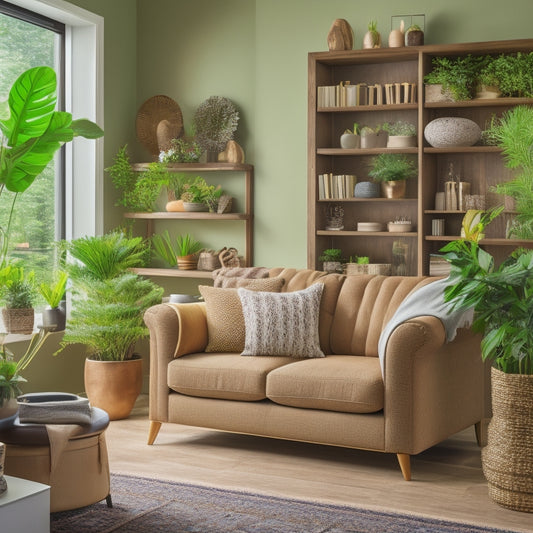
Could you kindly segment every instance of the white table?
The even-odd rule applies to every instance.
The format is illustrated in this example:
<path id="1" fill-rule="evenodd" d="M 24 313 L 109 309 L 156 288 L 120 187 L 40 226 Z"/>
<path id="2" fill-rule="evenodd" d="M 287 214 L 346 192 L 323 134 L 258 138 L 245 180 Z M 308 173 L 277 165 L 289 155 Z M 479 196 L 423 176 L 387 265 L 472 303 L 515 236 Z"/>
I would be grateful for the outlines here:
<path id="1" fill-rule="evenodd" d="M 0 528 L 3 533 L 49 533 L 50 529 L 50 487 L 43 484 L 6 475 L 5 477 L 8 486 L 7 491 L 0 495 Z"/>

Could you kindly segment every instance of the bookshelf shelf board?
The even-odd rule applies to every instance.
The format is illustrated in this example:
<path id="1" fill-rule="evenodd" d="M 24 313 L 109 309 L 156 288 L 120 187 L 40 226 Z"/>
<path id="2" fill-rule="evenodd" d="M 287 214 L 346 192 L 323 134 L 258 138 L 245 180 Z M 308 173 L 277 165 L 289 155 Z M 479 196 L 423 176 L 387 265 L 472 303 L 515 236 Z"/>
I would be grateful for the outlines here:
<path id="1" fill-rule="evenodd" d="M 533 241 L 529 240 L 521 239 L 490 238 L 489 238 L 481 239 L 480 243 L 485 245 L 506 246 L 511 246 L 515 247 L 520 246 L 532 245 Z M 446 242 L 453 241 L 461 239 L 461 236 L 425 236 L 425 240 L 430 241 L 442 241 Z"/>
<path id="2" fill-rule="evenodd" d="M 317 112 L 322 113 L 352 112 L 375 111 L 389 111 L 393 110 L 397 111 L 402 110 L 415 110 L 418 108 L 418 104 L 414 103 L 405 103 L 401 104 L 362 105 L 354 106 L 346 106 L 324 107 L 317 107 Z"/>
<path id="3" fill-rule="evenodd" d="M 317 149 L 317 155 L 323 155 L 348 156 L 377 155 L 383 153 L 394 153 L 417 154 L 419 150 L 415 147 L 411 148 L 377 148 L 365 149 L 359 148 L 353 149 L 331 148 L 321 148 Z"/>
<path id="4" fill-rule="evenodd" d="M 145 276 L 164 277 L 174 277 L 191 278 L 212 279 L 212 271 L 184 270 L 168 268 L 133 268 L 132 271 L 137 274 Z"/>
<path id="5" fill-rule="evenodd" d="M 463 215 L 467 212 L 465 210 L 459 211 L 460 210 L 455 211 L 447 210 L 424 210 L 424 214 L 431 214 L 452 215 Z M 518 213 L 516 211 L 506 210 L 505 210 L 501 213 L 506 214 L 513 215 Z"/>
<path id="6" fill-rule="evenodd" d="M 423 151 L 427 154 L 435 154 L 458 153 L 469 153 L 473 154 L 480 153 L 501 153 L 501 148 L 494 146 L 451 146 L 449 147 L 444 147 L 440 148 L 432 147 L 424 147 Z"/>
<path id="7" fill-rule="evenodd" d="M 350 198 L 336 199 L 332 198 L 328 199 L 320 199 L 317 201 L 323 203 L 340 202 L 365 202 L 363 203 L 372 202 L 380 202 L 389 203 L 393 202 L 408 203 L 415 203 L 418 201 L 417 198 L 386 198 L 382 197 L 374 198 L 367 198 L 357 197 L 355 198 Z"/>
<path id="8" fill-rule="evenodd" d="M 250 215 L 242 213 L 224 213 L 220 214 L 216 213 L 200 212 L 130 212 L 123 214 L 125 218 L 135 219 L 158 220 L 250 220 Z"/>
<path id="9" fill-rule="evenodd" d="M 368 231 L 330 230 L 317 230 L 317 235 L 339 236 L 360 237 L 404 237 L 417 237 L 417 232 L 392 232 L 384 231 L 374 232 Z"/>
<path id="10" fill-rule="evenodd" d="M 485 107 L 492 107 L 524 105 L 533 105 L 533 98 L 523 98 L 501 97 L 503 98 L 489 99 L 477 99 L 449 102 L 426 102 L 424 105 L 425 108 L 462 108 Z"/>
<path id="11" fill-rule="evenodd" d="M 166 166 L 167 170 L 174 172 L 196 172 L 237 171 L 235 172 L 250 171 L 253 169 L 253 165 L 247 164 L 219 163 L 168 163 Z M 134 171 L 147 171 L 150 163 L 136 163 L 131 165 Z"/>

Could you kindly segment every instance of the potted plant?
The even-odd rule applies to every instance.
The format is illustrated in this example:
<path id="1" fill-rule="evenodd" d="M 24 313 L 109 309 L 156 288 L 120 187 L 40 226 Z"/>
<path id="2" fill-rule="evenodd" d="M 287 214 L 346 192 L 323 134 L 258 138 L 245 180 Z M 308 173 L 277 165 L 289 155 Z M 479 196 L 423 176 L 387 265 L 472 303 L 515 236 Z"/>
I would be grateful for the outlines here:
<path id="1" fill-rule="evenodd" d="M 405 38 L 405 42 L 406 46 L 420 46 L 424 44 L 424 33 L 420 26 L 416 24 L 412 24 L 406 31 Z"/>
<path id="2" fill-rule="evenodd" d="M 236 131 L 239 118 L 239 114 L 234 105 L 228 98 L 217 96 L 212 96 L 203 102 L 196 111 L 194 117 L 194 129 L 196 133 L 196 140 L 200 147 L 207 152 L 207 161 L 216 161 L 218 153 L 224 150 L 228 141 L 232 140 L 234 132 Z"/>
<path id="3" fill-rule="evenodd" d="M 216 212 L 216 205 L 222 193 L 220 186 L 208 185 L 204 179 L 200 176 L 197 176 L 190 182 L 184 184 L 181 199 L 184 203 L 185 211 L 207 211 Z"/>
<path id="4" fill-rule="evenodd" d="M 341 270 L 342 253 L 341 249 L 336 249 L 332 248 L 330 249 L 325 249 L 320 256 L 319 260 L 323 262 L 323 270 L 329 273 L 333 273 L 337 272 Z"/>
<path id="5" fill-rule="evenodd" d="M 363 126 L 360 131 L 361 139 L 361 148 L 365 149 L 381 147 L 386 147 L 387 143 L 387 139 L 388 135 L 386 130 L 386 126 L 379 124 L 373 128 L 367 126 Z"/>
<path id="6" fill-rule="evenodd" d="M 505 112 L 499 119 L 494 119 L 491 125 L 485 133 L 492 143 L 500 147 L 503 152 L 506 166 L 516 172 L 512 180 L 496 185 L 493 189 L 496 193 L 509 196 L 515 200 L 517 214 L 513 221 L 508 234 L 520 239 L 533 239 L 533 191 L 531 185 L 533 178 L 533 156 L 531 149 L 533 142 L 533 108 L 526 106 L 517 106 Z"/>
<path id="7" fill-rule="evenodd" d="M 3 337 L 0 341 L 0 427 L 4 428 L 10 425 L 14 422 L 18 409 L 17 398 L 22 392 L 20 388 L 20 384 L 27 381 L 21 374 L 26 369 L 43 345 L 50 332 L 47 328 L 41 328 L 38 333 L 33 335 L 25 353 L 15 362 L 14 355 L 4 344 Z"/>
<path id="8" fill-rule="evenodd" d="M 34 272 L 25 273 L 24 268 L 20 266 L 10 264 L 0 271 L 0 296 L 4 306 L 2 313 L 4 325 L 8 333 L 32 334 L 34 325 L 34 310 L 33 305 L 35 294 Z"/>
<path id="9" fill-rule="evenodd" d="M 381 48 L 381 36 L 377 29 L 377 21 L 373 20 L 368 24 L 368 30 L 365 34 L 363 40 L 363 48 L 366 49 Z"/>
<path id="10" fill-rule="evenodd" d="M 93 139 L 101 137 L 104 133 L 97 125 L 86 119 L 73 120 L 71 113 L 55 110 L 56 102 L 56 74 L 51 67 L 40 66 L 25 71 L 14 83 L 10 91 L 8 100 L 9 118 L 0 117 L 0 128 L 2 135 L 2 144 L 0 150 L 0 195 L 3 189 L 16 193 L 23 193 L 41 173 L 52 159 L 57 150 L 64 144 L 71 141 L 77 136 Z M 5 266 L 9 249 L 10 221 L 7 228 L 0 228 L 2 235 L 0 250 L 0 268 Z M 14 194 L 12 203 L 13 207 L 18 194 Z"/>
<path id="11" fill-rule="evenodd" d="M 348 149 L 352 149 L 359 148 L 361 144 L 361 140 L 360 136 L 359 125 L 356 123 L 353 124 L 353 129 L 346 129 L 340 138 L 340 142 L 341 148 Z"/>
<path id="12" fill-rule="evenodd" d="M 510 97 L 533 97 L 533 53 L 525 53 L 519 52 L 515 54 L 501 54 L 496 57 L 487 56 L 486 64 L 483 65 L 478 77 L 478 82 L 480 86 L 478 92 L 478 97 L 487 98 L 494 98 L 499 96 Z"/>
<path id="13" fill-rule="evenodd" d="M 198 254 L 201 250 L 203 248 L 199 241 L 196 241 L 189 233 L 184 235 L 179 235 L 176 240 L 177 250 L 177 260 L 178 268 L 182 270 L 195 270 L 198 262 Z"/>
<path id="14" fill-rule="evenodd" d="M 128 238 L 117 231 L 102 236 L 80 238 L 62 244 L 73 260 L 66 263 L 66 270 L 72 283 L 72 308 L 58 353 L 69 344 L 83 344 L 87 351 L 84 376 L 86 392 L 91 404 L 106 410 L 112 420 L 128 417 L 142 386 L 142 359 L 134 353 L 135 343 L 149 334 L 142 319 L 146 308 L 161 302 L 163 289 L 129 270 L 144 265 L 148 249 L 140 238 Z"/>
<path id="15" fill-rule="evenodd" d="M 45 309 L 42 314 L 43 326 L 52 331 L 61 331 L 65 329 L 66 317 L 66 310 L 64 306 L 59 306 L 64 299 L 68 276 L 66 272 L 61 270 L 57 274 L 56 280 L 51 283 L 41 282 L 38 288 L 39 292 L 48 304 L 49 308 Z"/>
<path id="16" fill-rule="evenodd" d="M 399 154 L 383 153 L 373 158 L 369 174 L 376 182 L 380 182 L 383 196 L 387 198 L 401 198 L 405 196 L 406 186 L 406 180 L 417 175 L 417 168 L 415 162 L 404 154 Z"/>
<path id="17" fill-rule="evenodd" d="M 475 56 L 468 54 L 469 55 L 456 57 L 438 56 L 434 57 L 432 61 L 433 70 L 424 77 L 424 81 L 426 85 L 426 102 L 435 101 L 450 100 L 455 101 L 472 99 L 476 88 L 479 73 L 487 61 L 486 56 Z"/>
<path id="18" fill-rule="evenodd" d="M 384 126 L 388 134 L 387 145 L 388 148 L 395 148 L 416 147 L 417 143 L 416 134 L 416 129 L 415 125 L 409 122 L 400 120 Z"/>
<path id="19" fill-rule="evenodd" d="M 482 450 L 483 470 L 488 482 L 490 498 L 502 505 L 517 510 L 533 512 L 533 389 L 533 250 L 518 249 L 513 251 L 498 267 L 494 258 L 479 245 L 486 226 L 502 211 L 501 207 L 494 210 L 465 215 L 463 225 L 464 239 L 451 242 L 441 249 L 450 265 L 449 283 L 445 291 L 445 301 L 450 302 L 454 309 L 473 309 L 474 315 L 472 328 L 482 334 L 481 351 L 483 359 L 491 362 L 493 417 L 489 425 L 487 446 Z"/>

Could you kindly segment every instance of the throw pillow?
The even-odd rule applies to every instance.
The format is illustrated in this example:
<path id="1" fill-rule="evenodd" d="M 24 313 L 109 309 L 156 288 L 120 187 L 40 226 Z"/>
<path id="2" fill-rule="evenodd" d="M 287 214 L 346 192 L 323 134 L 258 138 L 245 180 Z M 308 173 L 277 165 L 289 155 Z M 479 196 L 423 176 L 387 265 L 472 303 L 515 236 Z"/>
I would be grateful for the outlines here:
<path id="1" fill-rule="evenodd" d="M 228 288 L 232 287 L 233 288 L 240 286 L 239 284 L 242 280 L 257 279 L 262 279 L 267 278 L 269 274 L 269 270 L 264 267 L 225 267 L 217 270 L 213 271 L 212 276 L 214 280 L 214 287 Z"/>
<path id="2" fill-rule="evenodd" d="M 319 315 L 320 303 L 324 285 L 320 283 L 316 283 L 303 290 L 278 294 L 274 293 L 255 292 L 241 288 L 237 289 L 242 304 L 245 326 L 245 347 L 241 355 L 261 355 L 288 356 L 304 358 L 325 357 L 319 342 Z"/>
<path id="3" fill-rule="evenodd" d="M 200 285 L 199 290 L 206 304 L 206 313 L 208 333 L 208 343 L 205 352 L 240 352 L 244 349 L 245 327 L 241 302 L 236 288 L 219 288 Z M 239 280 L 243 285 L 254 291 L 280 291 L 284 283 L 284 279 L 279 277 L 272 278 Z"/>

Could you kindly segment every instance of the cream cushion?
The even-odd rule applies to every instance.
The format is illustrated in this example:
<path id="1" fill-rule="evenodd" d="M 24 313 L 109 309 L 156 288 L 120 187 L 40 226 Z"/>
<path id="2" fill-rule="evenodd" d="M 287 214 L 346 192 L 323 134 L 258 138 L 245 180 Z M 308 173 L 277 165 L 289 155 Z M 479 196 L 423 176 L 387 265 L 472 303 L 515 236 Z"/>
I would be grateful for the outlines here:
<path id="1" fill-rule="evenodd" d="M 205 302 L 208 334 L 208 344 L 204 351 L 208 352 L 243 352 L 245 340 L 245 325 L 241 302 L 236 288 L 221 288 L 200 285 L 199 290 Z M 284 279 L 279 277 L 260 279 L 241 279 L 240 283 L 249 289 L 255 291 L 270 291 L 279 292 L 284 284 Z"/>
<path id="2" fill-rule="evenodd" d="M 301 357 L 324 357 L 319 340 L 319 311 L 324 284 L 316 283 L 305 289 L 298 291 L 286 293 L 275 293 L 255 292 L 241 288 L 237 290 L 242 304 L 245 326 L 245 347 L 241 355 L 265 355 Z"/>
<path id="3" fill-rule="evenodd" d="M 198 353 L 186 355 L 171 361 L 168 366 L 168 386 L 175 391 L 190 396 L 246 401 L 257 401 L 266 399 L 266 376 L 272 370 L 295 361 L 287 357 L 251 358 L 244 358 L 237 354 L 223 353 L 215 354 Z"/>
<path id="4" fill-rule="evenodd" d="M 384 405 L 384 387 L 379 360 L 373 357 L 329 355 L 323 359 L 311 359 L 297 362 L 272 371 L 267 378 L 266 394 L 269 399 L 279 404 L 296 407 L 354 413 L 370 413 L 380 411 Z"/>

